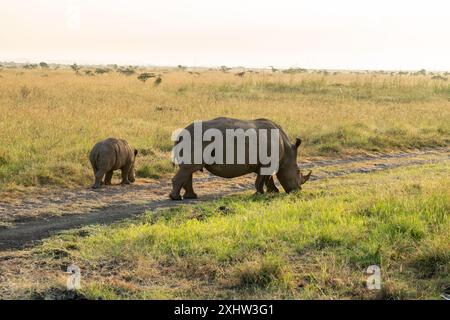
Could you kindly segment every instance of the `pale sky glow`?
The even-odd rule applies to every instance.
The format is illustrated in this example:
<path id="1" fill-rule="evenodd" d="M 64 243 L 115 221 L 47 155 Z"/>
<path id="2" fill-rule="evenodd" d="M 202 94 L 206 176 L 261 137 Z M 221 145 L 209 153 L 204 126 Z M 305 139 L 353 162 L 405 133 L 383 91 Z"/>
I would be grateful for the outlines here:
<path id="1" fill-rule="evenodd" d="M 223 65 L 234 66 L 263 67 L 267 66 L 342 69 L 405 69 L 450 70 L 450 1 L 442 0 L 405 1 L 401 0 L 376 0 L 371 1 L 355 0 L 296 0 L 158 0 L 33 0 L 0 0 L 0 61 L 37 62 L 144 64 L 162 65 L 217 66 Z"/>

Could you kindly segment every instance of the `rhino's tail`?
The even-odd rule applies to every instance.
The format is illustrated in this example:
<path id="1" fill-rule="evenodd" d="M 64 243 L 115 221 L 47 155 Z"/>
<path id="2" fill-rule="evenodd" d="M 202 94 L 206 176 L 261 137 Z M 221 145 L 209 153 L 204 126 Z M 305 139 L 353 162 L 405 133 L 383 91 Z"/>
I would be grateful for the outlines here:
<path id="1" fill-rule="evenodd" d="M 94 151 L 89 155 L 89 159 L 93 168 L 93 169 L 96 173 L 98 170 L 98 164 L 97 166 L 99 159 L 99 152 Z"/>

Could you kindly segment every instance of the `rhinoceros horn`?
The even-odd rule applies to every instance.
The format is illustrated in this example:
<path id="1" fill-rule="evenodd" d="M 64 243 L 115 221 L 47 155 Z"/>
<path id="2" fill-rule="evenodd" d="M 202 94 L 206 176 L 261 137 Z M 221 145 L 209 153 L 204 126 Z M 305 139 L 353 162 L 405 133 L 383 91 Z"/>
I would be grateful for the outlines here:
<path id="1" fill-rule="evenodd" d="M 307 182 L 309 179 L 311 175 L 312 171 L 308 171 L 310 172 L 306 175 L 303 175 L 300 171 L 301 179 L 301 183 L 300 183 L 301 185 Z"/>

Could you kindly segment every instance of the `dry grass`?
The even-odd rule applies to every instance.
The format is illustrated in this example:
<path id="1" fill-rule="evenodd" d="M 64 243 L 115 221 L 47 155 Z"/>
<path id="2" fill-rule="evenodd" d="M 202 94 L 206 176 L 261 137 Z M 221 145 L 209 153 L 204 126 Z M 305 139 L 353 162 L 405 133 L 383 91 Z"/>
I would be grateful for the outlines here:
<path id="1" fill-rule="evenodd" d="M 242 77 L 236 77 L 233 72 L 206 71 L 196 74 L 180 70 L 138 70 L 138 72 L 154 72 L 162 75 L 163 82 L 158 86 L 139 81 L 136 74 L 129 77 L 116 72 L 86 76 L 82 71 L 78 75 L 70 70 L 41 70 L 5 69 L 0 73 L 0 189 L 9 189 L 22 185 L 59 185 L 70 186 L 89 185 L 92 179 L 87 154 L 96 141 L 111 136 L 123 137 L 142 151 L 137 165 L 143 177 L 157 177 L 171 170 L 169 161 L 170 135 L 173 130 L 186 125 L 196 119 L 208 119 L 219 116 L 229 116 L 248 119 L 266 117 L 280 123 L 291 137 L 300 136 L 305 140 L 302 155 L 332 155 L 448 145 L 450 140 L 450 85 L 445 80 L 433 80 L 428 76 L 418 76 L 367 74 L 325 74 L 313 73 L 290 74 L 265 72 L 247 73 Z"/>

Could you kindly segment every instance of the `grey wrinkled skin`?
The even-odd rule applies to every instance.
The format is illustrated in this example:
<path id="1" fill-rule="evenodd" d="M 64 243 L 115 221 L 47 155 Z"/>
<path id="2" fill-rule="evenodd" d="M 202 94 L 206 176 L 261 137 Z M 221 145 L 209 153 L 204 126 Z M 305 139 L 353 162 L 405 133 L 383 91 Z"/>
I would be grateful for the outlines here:
<path id="1" fill-rule="evenodd" d="M 110 185 L 114 169 L 115 170 L 121 170 L 122 178 L 121 184 L 125 185 L 135 181 L 135 159 L 138 151 L 130 146 L 127 141 L 121 139 L 109 138 L 95 144 L 95 145 L 91 151 L 89 157 L 94 172 L 95 182 L 92 188 L 95 189 L 100 188 L 104 175 L 105 177 L 104 185 Z"/>
<path id="2" fill-rule="evenodd" d="M 306 175 L 302 175 L 297 164 L 297 151 L 302 141 L 297 137 L 295 145 L 290 143 L 288 137 L 281 127 L 268 119 L 244 120 L 222 117 L 208 121 L 202 122 L 203 131 L 212 128 L 220 130 L 225 138 L 226 129 L 241 129 L 246 130 L 252 128 L 257 130 L 260 129 L 279 129 L 280 136 L 279 143 L 279 167 L 276 176 L 283 188 L 287 193 L 301 189 L 301 185 L 309 179 L 311 172 Z M 180 193 L 181 189 L 185 190 L 183 198 L 187 199 L 198 198 L 193 189 L 192 178 L 193 173 L 205 169 L 217 176 L 227 178 L 232 178 L 241 176 L 251 173 L 256 173 L 257 177 L 255 182 L 256 194 L 263 194 L 265 185 L 268 192 L 275 193 L 280 192 L 275 185 L 273 176 L 266 176 L 260 174 L 261 165 L 258 158 L 257 164 L 180 164 L 178 171 L 172 180 L 172 190 L 169 196 L 173 200 L 182 200 Z M 194 123 L 184 128 L 189 131 L 192 138 L 194 135 Z M 249 159 L 248 154 L 249 150 L 248 139 L 246 139 L 246 162 Z M 234 154 L 236 158 L 237 151 L 236 138 Z M 203 142 L 203 149 L 211 142 Z M 269 142 L 268 150 L 270 155 L 271 146 Z M 224 146 L 224 159 L 226 156 L 226 151 Z M 191 145 L 191 154 L 193 154 L 193 146 Z"/>

